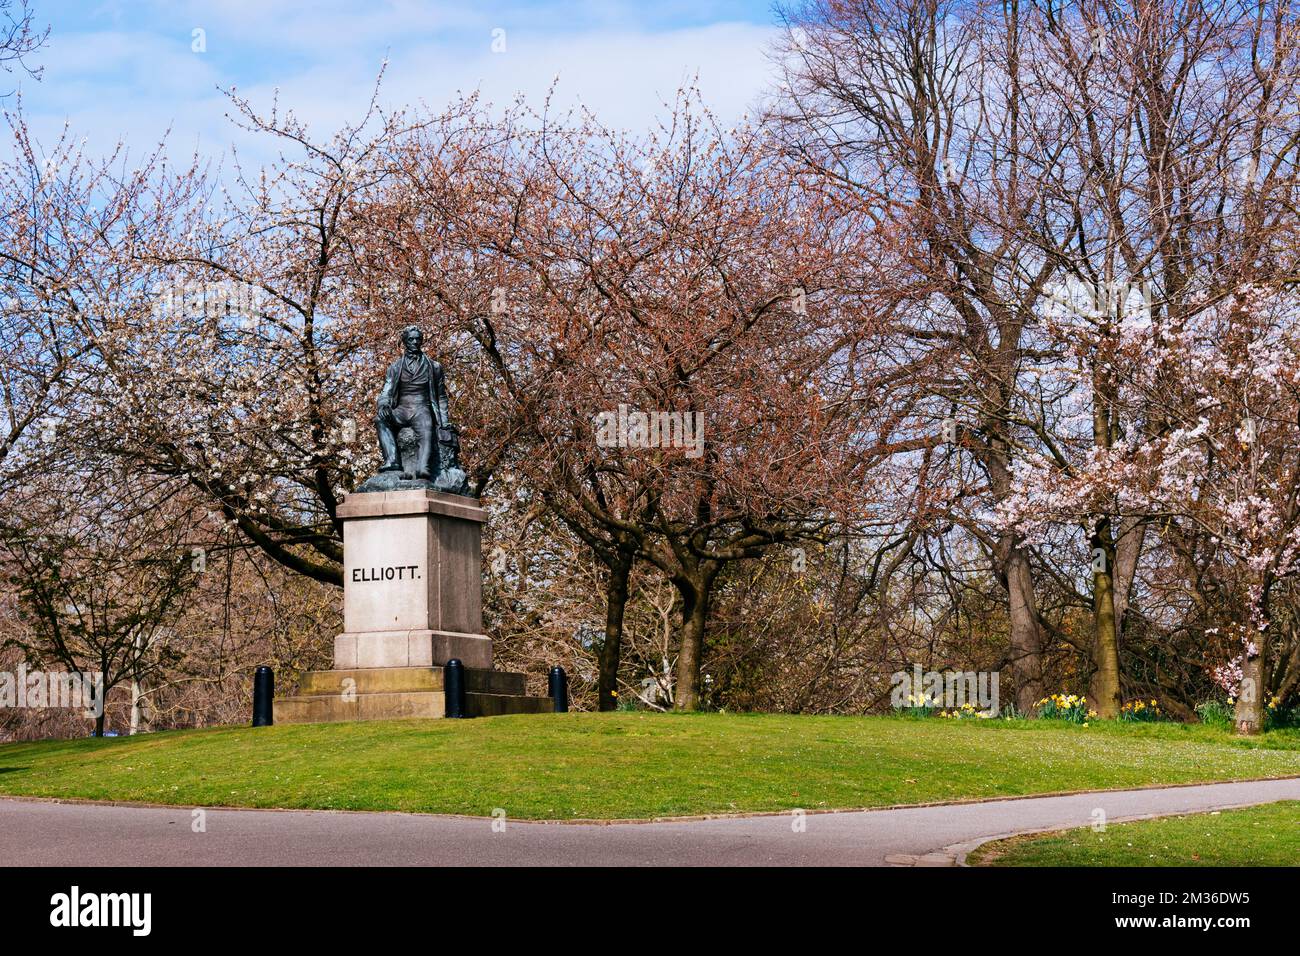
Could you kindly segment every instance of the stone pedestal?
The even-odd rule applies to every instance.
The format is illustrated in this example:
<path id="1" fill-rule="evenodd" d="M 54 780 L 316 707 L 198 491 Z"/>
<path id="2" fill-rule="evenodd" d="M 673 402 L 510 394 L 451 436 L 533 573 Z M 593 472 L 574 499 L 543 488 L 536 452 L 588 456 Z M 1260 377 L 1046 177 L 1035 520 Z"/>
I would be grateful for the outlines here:
<path id="1" fill-rule="evenodd" d="M 344 632 L 335 638 L 334 667 L 339 669 L 441 665 L 458 657 L 468 668 L 492 669 L 492 641 L 482 632 L 480 540 L 484 512 L 475 499 L 423 490 L 349 495 L 339 509 L 344 535 Z"/>
<path id="2" fill-rule="evenodd" d="M 304 674 L 299 696 L 275 701 L 275 721 L 283 723 L 444 716 L 442 665 L 458 657 L 466 667 L 468 712 L 472 715 L 551 712 L 550 699 L 524 696 L 524 675 L 493 671 L 492 641 L 482 630 L 480 528 L 486 516 L 476 499 L 421 489 L 351 494 L 339 508 L 344 537 L 344 632 L 335 637 L 333 670 Z"/>

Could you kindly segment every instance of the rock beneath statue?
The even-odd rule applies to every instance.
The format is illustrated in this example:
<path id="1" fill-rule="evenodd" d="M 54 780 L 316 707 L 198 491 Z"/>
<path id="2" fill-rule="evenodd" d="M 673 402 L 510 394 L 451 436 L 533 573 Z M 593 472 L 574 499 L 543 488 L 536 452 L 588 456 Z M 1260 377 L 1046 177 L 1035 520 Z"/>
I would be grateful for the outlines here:
<path id="1" fill-rule="evenodd" d="M 441 491 L 432 480 L 424 479 L 407 478 L 403 477 L 403 472 L 391 471 L 377 473 L 357 487 L 356 493 L 366 493 L 417 490 L 428 490 Z"/>
<path id="2" fill-rule="evenodd" d="M 435 490 L 445 493 L 471 497 L 466 473 L 459 466 L 453 466 L 441 470 L 433 483 Z"/>
<path id="3" fill-rule="evenodd" d="M 398 445 L 402 467 L 401 471 L 380 472 L 363 482 L 355 491 L 362 493 L 414 490 L 439 490 L 432 479 L 414 478 L 418 449 L 418 438 L 413 428 L 405 427 L 398 432 Z"/>
<path id="4" fill-rule="evenodd" d="M 459 457 L 460 445 L 458 429 L 454 426 L 438 427 L 437 434 L 439 445 L 439 473 L 435 477 L 436 490 L 447 493 L 471 497 L 467 475 L 460 464 Z"/>

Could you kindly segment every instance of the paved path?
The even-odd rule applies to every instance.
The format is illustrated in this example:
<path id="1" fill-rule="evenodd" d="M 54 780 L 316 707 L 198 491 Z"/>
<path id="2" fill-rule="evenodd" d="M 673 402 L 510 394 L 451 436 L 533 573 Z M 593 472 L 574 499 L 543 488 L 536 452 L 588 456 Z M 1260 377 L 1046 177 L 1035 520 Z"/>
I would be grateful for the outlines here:
<path id="1" fill-rule="evenodd" d="M 0 798 L 0 859 L 7 865 L 484 865 L 952 865 L 965 849 L 993 835 L 1092 824 L 1099 809 L 1109 822 L 1144 816 L 1209 810 L 1300 798 L 1300 779 L 1012 799 L 972 804 L 869 811 L 767 816 L 639 824 L 546 824 L 505 821 L 504 832 L 489 819 L 389 813 L 348 813 L 319 811 L 204 810 L 206 832 L 194 832 L 192 809 L 70 804 Z"/>

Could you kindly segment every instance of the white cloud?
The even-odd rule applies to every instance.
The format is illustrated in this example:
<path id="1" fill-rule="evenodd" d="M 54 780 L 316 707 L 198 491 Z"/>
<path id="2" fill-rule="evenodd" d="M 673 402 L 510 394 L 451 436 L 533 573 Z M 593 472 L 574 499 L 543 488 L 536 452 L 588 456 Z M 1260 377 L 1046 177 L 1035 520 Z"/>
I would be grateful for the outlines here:
<path id="1" fill-rule="evenodd" d="M 27 119 L 43 139 L 53 138 L 67 116 L 77 137 L 86 136 L 93 150 L 104 151 L 123 136 L 136 154 L 152 147 L 170 125 L 169 150 L 176 156 L 194 149 L 216 158 L 234 141 L 248 158 L 259 158 L 262 149 L 224 119 L 229 104 L 215 87 L 235 85 L 257 105 L 269 105 L 274 92 L 321 136 L 361 114 L 384 55 L 390 59 L 382 100 L 388 108 L 421 101 L 436 109 L 460 93 L 480 89 L 487 100 L 504 105 L 521 92 L 537 107 L 558 75 L 556 106 L 564 109 L 581 101 L 608 125 L 635 130 L 648 129 L 680 86 L 696 77 L 705 100 L 724 123 L 733 121 L 757 100 L 772 76 L 764 53 L 775 28 L 734 22 L 655 30 L 625 23 L 621 8 L 576 4 L 556 8 L 549 23 L 537 10 L 465 12 L 466 7 L 397 2 L 375 8 L 337 3 L 313 8 L 254 0 L 225 0 L 191 5 L 149 18 L 148 30 L 111 16 L 113 30 L 61 34 L 57 21 L 51 44 L 41 57 L 47 71 L 41 84 L 23 83 Z M 195 25 L 207 30 L 207 53 L 190 52 L 190 31 Z M 491 52 L 493 21 L 505 28 L 506 53 Z"/>

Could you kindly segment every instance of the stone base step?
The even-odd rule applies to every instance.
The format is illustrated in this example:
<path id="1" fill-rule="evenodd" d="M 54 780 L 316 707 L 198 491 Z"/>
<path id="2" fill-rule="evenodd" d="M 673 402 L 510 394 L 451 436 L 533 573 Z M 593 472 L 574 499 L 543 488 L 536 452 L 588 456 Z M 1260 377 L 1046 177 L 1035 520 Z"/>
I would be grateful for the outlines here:
<path id="1" fill-rule="evenodd" d="M 444 667 L 394 667 L 388 668 L 340 669 L 305 673 L 300 679 L 299 696 L 341 695 L 349 690 L 357 695 L 389 693 L 442 691 L 444 687 Z M 500 694 L 520 696 L 525 694 L 525 675 L 521 673 L 465 668 L 466 692 L 471 693 Z"/>
<path id="2" fill-rule="evenodd" d="M 441 691 L 430 692 L 367 693 L 345 696 L 340 694 L 308 695 L 276 699 L 273 705 L 273 719 L 275 724 L 289 724 L 410 718 L 440 718 L 445 716 L 445 694 Z"/>
<path id="3" fill-rule="evenodd" d="M 519 695 L 491 694 L 487 693 L 467 693 L 466 698 L 467 709 L 471 717 L 485 717 L 512 714 L 547 714 L 554 713 L 554 701 L 549 697 L 534 697 Z"/>
<path id="4" fill-rule="evenodd" d="M 338 695 L 303 696 L 279 699 L 274 702 L 274 723 L 289 724 L 415 718 L 436 719 L 445 717 L 445 694 L 439 691 L 367 694 L 346 699 Z M 553 702 L 547 697 L 466 693 L 466 706 L 469 717 L 485 717 L 512 714 L 541 714 L 554 712 Z"/>

